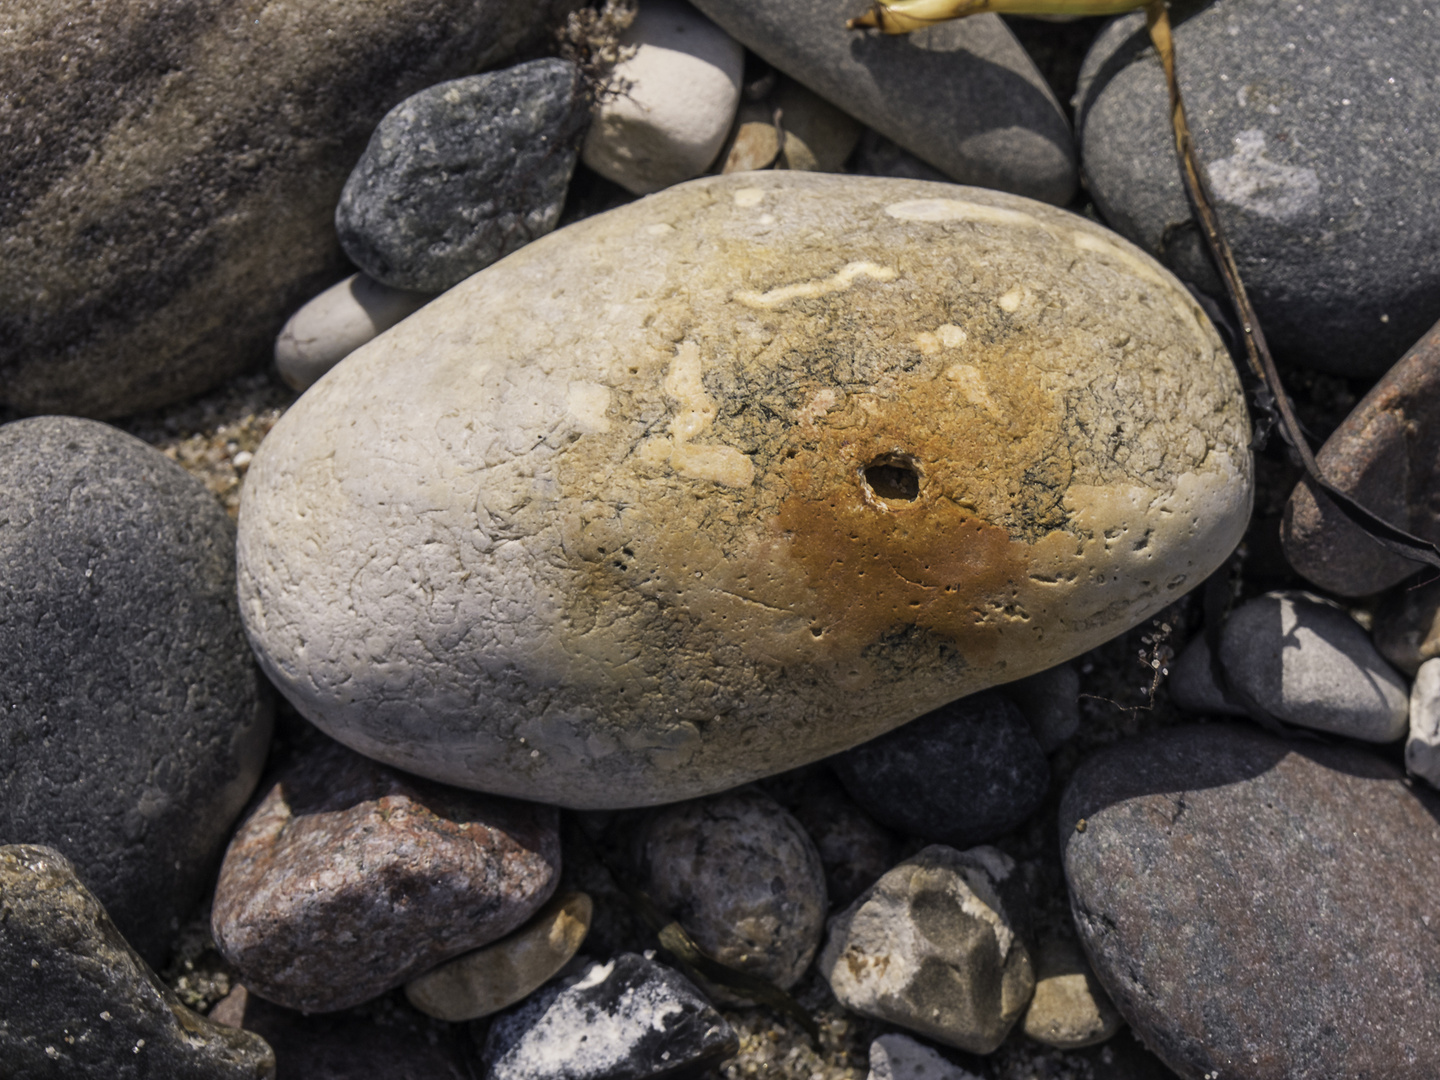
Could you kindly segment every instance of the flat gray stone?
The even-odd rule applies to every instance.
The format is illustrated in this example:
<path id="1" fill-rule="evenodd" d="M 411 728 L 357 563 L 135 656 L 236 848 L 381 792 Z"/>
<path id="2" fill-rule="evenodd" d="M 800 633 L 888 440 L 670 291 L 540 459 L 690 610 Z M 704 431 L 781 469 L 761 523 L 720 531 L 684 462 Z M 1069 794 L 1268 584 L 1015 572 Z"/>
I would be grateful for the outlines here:
<path id="1" fill-rule="evenodd" d="M 176 929 L 209 888 L 229 831 L 259 779 L 270 739 L 272 701 L 246 644 L 235 600 L 233 529 L 224 511 L 201 483 L 149 445 L 104 424 L 70 417 L 39 417 L 0 427 L 0 698 L 0 843 L 41 843 L 61 850 L 141 955 L 159 967 Z"/>
<path id="2" fill-rule="evenodd" d="M 162 1077 L 166 1080 L 275 1080 L 275 1057 L 262 1038 L 213 1023 L 185 1007 L 125 941 L 92 893 L 81 884 L 68 860 L 51 848 L 28 845 L 0 846 L 0 1063 L 5 1076 L 17 1080 L 108 1080 L 119 1077 Z"/>
<path id="3" fill-rule="evenodd" d="M 987 14 L 945 23 L 907 36 L 886 36 L 874 31 L 850 31 L 844 23 L 863 9 L 849 0 L 697 0 L 695 6 L 764 60 L 958 182 L 1002 190 L 1064 206 L 1075 191 L 1076 171 L 1068 121 L 1041 74 L 999 17 Z"/>
<path id="4" fill-rule="evenodd" d="M 1276 356 L 1310 368 L 1359 377 L 1379 377 L 1440 315 L 1440 186 L 1432 182 L 1440 167 L 1440 90 L 1432 76 L 1440 67 L 1440 41 L 1432 10 L 1409 0 L 1323 0 L 1279 6 L 1268 0 L 1219 0 L 1177 27 L 1175 37 L 1179 78 L 1195 142 L 1250 296 Z M 1114 25 L 1097 40 L 1082 72 L 1078 124 L 1087 185 L 1106 221 L 1187 279 L 1219 292 L 1183 191 L 1172 139 L 1163 75 L 1138 15 Z"/>
<path id="5" fill-rule="evenodd" d="M 19 411 L 115 416 L 161 406 L 208 389 L 241 370 L 263 364 L 288 313 L 346 273 L 333 226 L 334 209 L 346 177 L 382 115 L 407 96 L 440 80 L 490 67 L 551 30 L 560 0 L 518 4 L 503 0 L 280 0 L 257 9 L 205 0 L 145 0 L 119 5 L 77 0 L 29 0 L 0 8 L 0 101 L 6 102 L 0 149 L 0 401 Z"/>
<path id="6" fill-rule="evenodd" d="M 345 185 L 335 212 L 336 231 L 347 256 L 374 280 L 392 288 L 437 294 L 553 229 L 558 221 L 588 121 L 588 106 L 578 66 L 553 58 L 532 61 L 496 72 L 439 83 L 407 98 L 381 120 Z"/>
<path id="7" fill-rule="evenodd" d="M 1339 1076 L 1426 1080 L 1440 1073 L 1440 939 L 1429 931 L 1440 919 L 1440 802 L 1420 785 L 1408 785 L 1397 768 L 1355 747 L 1280 741 L 1251 728 L 1209 723 L 1115 745 L 1081 764 L 1061 802 L 1060 837 L 1076 926 L 1102 985 L 1145 1044 L 1186 1080 L 1212 1076 L 1268 1080 L 1333 1080 Z"/>

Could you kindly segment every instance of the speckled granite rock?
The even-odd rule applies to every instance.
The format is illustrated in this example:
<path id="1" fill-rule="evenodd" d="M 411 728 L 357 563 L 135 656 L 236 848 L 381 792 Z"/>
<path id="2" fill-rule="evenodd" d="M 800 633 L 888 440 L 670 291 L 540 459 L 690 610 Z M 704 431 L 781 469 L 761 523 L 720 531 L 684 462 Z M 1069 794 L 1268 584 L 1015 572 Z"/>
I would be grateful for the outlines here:
<path id="1" fill-rule="evenodd" d="M 1437 322 L 1380 380 L 1329 438 L 1316 456 L 1323 473 L 1338 488 L 1397 526 L 1430 541 L 1440 541 L 1440 326 Z M 1362 596 L 1380 591 L 1418 573 L 1424 567 L 1384 550 L 1341 514 L 1330 499 L 1302 478 L 1286 506 L 1280 534 L 1286 557 L 1298 572 L 1321 587 L 1344 596 Z"/>
<path id="2" fill-rule="evenodd" d="M 1208 321 L 1179 283 L 1114 235 L 1077 216 L 1001 193 L 899 180 L 774 171 L 701 179 L 568 226 L 481 272 L 350 357 L 283 416 L 250 465 L 240 520 L 241 609 L 265 670 L 307 718 L 363 753 L 447 782 L 575 807 L 645 805 L 706 794 L 835 753 L 966 694 L 1055 665 L 1150 615 L 1202 580 L 1239 540 L 1251 503 L 1248 420 L 1234 368 Z"/>
<path id="3" fill-rule="evenodd" d="M 993 847 L 961 852 L 935 844 L 895 867 L 832 922 L 818 965 L 841 1004 L 852 1011 L 899 1026 L 946 1045 L 982 1054 L 995 1051 L 1023 1011 L 1034 988 L 1034 974 L 1027 949 L 1017 935 L 1000 892 L 1015 870 L 1015 863 Z"/>
<path id="4" fill-rule="evenodd" d="M 1280 7 L 1268 0 L 1217 0 L 1175 29 L 1179 76 L 1195 141 L 1243 277 L 1275 355 L 1308 367 L 1361 377 L 1378 377 L 1440 314 L 1440 188 L 1430 181 L 1440 167 L 1440 90 L 1430 76 L 1440 68 L 1440 42 L 1432 9 L 1404 0 L 1318 0 Z M 1078 122 L 1087 185 L 1106 221 L 1187 278 L 1221 291 L 1186 202 L 1173 146 L 1164 76 L 1146 41 L 1143 14 L 1116 23 L 1098 38 L 1082 71 Z"/>
<path id="5" fill-rule="evenodd" d="M 717 960 L 788 990 L 809 967 L 823 935 L 827 908 L 825 875 L 815 846 L 798 822 L 772 799 L 757 791 L 744 790 L 662 808 L 647 822 L 641 843 L 641 858 L 647 891 L 658 906 L 680 922 L 701 949 Z"/>
<path id="6" fill-rule="evenodd" d="M 851 796 L 877 820 L 901 833 L 963 847 L 992 840 L 1020 824 L 1038 808 L 1048 789 L 1050 774 L 1047 761 L 1021 710 L 999 691 L 986 691 L 949 704 L 883 736 L 830 759 L 831 766 Z"/>
<path id="7" fill-rule="evenodd" d="M 167 1080 L 269 1080 L 275 1076 L 275 1057 L 263 1040 L 213 1023 L 186 1008 L 123 939 L 95 897 L 81 884 L 68 860 L 52 849 L 28 845 L 0 846 L 0 1062 L 0 1071 L 17 1080 L 111 1080 L 118 1077 L 163 1077 Z"/>
<path id="8" fill-rule="evenodd" d="M 410 1003 L 428 1015 L 450 1022 L 476 1019 L 493 1014 L 522 1000 L 561 970 L 577 952 L 589 929 L 593 908 L 589 895 L 571 892 L 556 896 L 523 927 L 497 942 L 449 960 L 406 984 L 405 993 Z"/>
<path id="9" fill-rule="evenodd" d="M 982 15 L 945 23 L 904 38 L 849 31 L 844 23 L 864 7 L 841 0 L 699 0 L 695 5 L 746 47 L 858 120 L 877 130 L 959 182 L 1007 191 L 1064 205 L 1075 191 L 1076 173 L 1071 135 L 1065 116 L 1033 62 L 997 15 Z"/>
<path id="10" fill-rule="evenodd" d="M 0 833 L 0 843 L 41 843 L 62 851 L 135 948 L 155 966 L 162 964 L 174 931 L 210 885 L 230 828 L 258 781 L 270 738 L 272 701 L 249 653 L 235 605 L 232 525 L 205 487 L 154 449 L 105 424 L 68 417 L 40 417 L 0 426 Z"/>
<path id="11" fill-rule="evenodd" d="M 373 279 L 393 288 L 439 293 L 556 227 L 588 120 L 588 106 L 577 65 L 551 57 L 431 86 L 395 106 L 380 122 L 345 185 L 335 212 L 336 231 L 347 256 Z"/>
<path id="12" fill-rule="evenodd" d="M 627 952 L 604 964 L 594 963 L 574 977 L 542 989 L 517 1008 L 494 1019 L 486 1036 L 481 1056 L 488 1080 L 681 1080 L 702 1075 L 737 1052 L 735 1032 L 686 979 L 674 971 L 638 955 Z"/>
<path id="13" fill-rule="evenodd" d="M 212 919 L 215 941 L 249 989 L 281 1005 L 309 1012 L 333 1011 L 365 1001 L 454 956 L 497 940 L 526 921 L 554 892 L 560 871 L 558 816 L 553 808 L 479 796 L 404 776 L 327 741 L 303 755 L 283 773 L 238 830 L 226 854 L 216 889 Z"/>
<path id="14" fill-rule="evenodd" d="M 1081 765 L 1065 795 L 1060 813 L 1061 840 L 1076 923 L 1103 986 L 1146 1044 L 1187 1080 L 1212 1075 L 1294 1080 L 1364 1076 L 1419 1080 L 1440 1072 L 1440 942 L 1427 928 L 1440 919 L 1440 847 L 1435 842 L 1440 801 L 1403 781 L 1399 770 L 1356 748 L 1276 740 L 1251 729 L 1214 724 L 1168 731 L 1150 740 L 1117 744 Z"/>
<path id="15" fill-rule="evenodd" d="M 472 1064 L 473 1051 L 463 1029 L 439 1023 L 389 1000 L 370 1010 L 310 1016 L 268 1002 L 239 985 L 211 1011 L 210 1019 L 260 1036 L 273 1048 L 276 1065 L 275 1080 L 477 1080 Z"/>
<path id="16" fill-rule="evenodd" d="M 259 9 L 212 0 L 145 0 L 119 5 L 76 0 L 35 0 L 0 11 L 0 100 L 7 102 L 0 145 L 0 401 L 21 411 L 115 416 L 178 401 L 264 360 L 287 313 L 345 272 L 331 224 L 342 184 L 379 118 L 402 98 L 434 82 L 495 64 L 527 40 L 539 39 L 564 0 L 518 5 L 500 0 L 343 0 L 318 6 L 301 0 L 277 0 Z"/>

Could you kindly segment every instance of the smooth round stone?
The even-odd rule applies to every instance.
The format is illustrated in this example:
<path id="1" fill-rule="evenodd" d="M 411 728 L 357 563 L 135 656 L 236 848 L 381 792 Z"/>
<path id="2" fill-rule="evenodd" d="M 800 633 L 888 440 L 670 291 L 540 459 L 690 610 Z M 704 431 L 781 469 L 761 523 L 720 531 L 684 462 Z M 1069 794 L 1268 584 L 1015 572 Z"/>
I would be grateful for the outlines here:
<path id="1" fill-rule="evenodd" d="M 0 843 L 41 843 L 62 851 L 142 957 L 162 967 L 176 929 L 208 890 L 231 828 L 259 780 L 271 734 L 272 700 L 247 648 L 234 593 L 234 539 L 226 513 L 200 482 L 150 446 L 105 424 L 69 417 L 36 417 L 0 428 Z"/>
<path id="2" fill-rule="evenodd" d="M 1424 779 L 1433 787 L 1440 787 L 1440 660 L 1430 659 L 1420 666 L 1412 687 L 1409 705 L 1409 735 L 1405 749 L 1405 762 L 1407 771 Z"/>
<path id="3" fill-rule="evenodd" d="M 1061 1049 L 1074 1049 L 1099 1044 L 1112 1038 L 1124 1023 L 1095 977 L 1080 948 L 1072 941 L 1051 938 L 1042 942 L 1035 952 L 1036 978 L 1035 990 L 1021 1026 L 1026 1035 L 1038 1042 Z"/>
<path id="4" fill-rule="evenodd" d="M 739 104 L 744 48 L 689 5 L 671 0 L 647 0 L 622 36 L 620 46 L 634 53 L 616 63 L 607 78 L 608 90 L 596 104 L 581 153 L 584 165 L 635 194 L 647 194 L 700 175 L 712 164 L 725 141 Z"/>
<path id="5" fill-rule="evenodd" d="M 282 417 L 251 463 L 240 510 L 240 592 L 249 634 L 266 671 L 306 717 L 362 753 L 450 783 L 580 808 L 644 805 L 695 797 L 833 754 L 967 694 L 1056 665 L 1146 618 L 1204 579 L 1239 541 L 1252 501 L 1249 429 L 1240 384 L 1213 327 L 1175 279 L 1118 237 L 1075 215 L 999 192 L 889 179 L 773 171 L 702 179 L 560 229 L 480 273 L 349 357 Z"/>
<path id="6" fill-rule="evenodd" d="M 1221 633 L 1220 656 L 1227 678 L 1280 721 L 1376 743 L 1399 740 L 1407 731 L 1408 689 L 1403 678 L 1378 654 L 1364 630 L 1345 611 L 1299 594 L 1273 594 L 1251 600 L 1232 613 Z M 1198 676 L 1209 676 L 1208 662 Z"/>
<path id="7" fill-rule="evenodd" d="M 1321 0 L 1281 6 L 1269 0 L 1217 0 L 1178 25 L 1175 34 L 1178 74 L 1198 155 L 1205 167 L 1219 218 L 1231 242 L 1242 277 L 1276 356 L 1307 367 L 1355 377 L 1379 377 L 1440 315 L 1440 187 L 1433 183 L 1440 140 L 1440 88 L 1431 77 L 1440 67 L 1440 42 L 1432 10 L 1406 0 Z M 1188 279 L 1217 294 L 1222 292 L 1185 196 L 1174 148 L 1164 76 L 1150 46 L 1142 14 L 1114 22 L 1095 42 L 1082 71 L 1076 118 L 1087 185 L 1106 221 Z"/>
<path id="8" fill-rule="evenodd" d="M 488 1016 L 520 1001 L 560 971 L 577 952 L 588 931 L 594 908 L 589 895 L 571 892 L 556 896 L 522 928 L 496 943 L 448 961 L 406 984 L 405 993 L 410 1003 L 423 1012 L 444 1021 L 455 1022 Z"/>
<path id="9" fill-rule="evenodd" d="M 276 366 L 286 385 L 303 392 L 347 355 L 417 310 L 432 298 L 431 294 L 411 292 L 382 285 L 362 273 L 356 273 L 326 290 L 306 303 L 289 318 L 276 340 L 274 354 Z"/>
<path id="10" fill-rule="evenodd" d="M 742 103 L 726 150 L 720 159 L 724 173 L 766 168 L 771 166 L 798 171 L 839 172 L 859 141 L 863 128 L 858 122 L 800 84 L 781 76 L 763 100 Z"/>
<path id="11" fill-rule="evenodd" d="M 1431 542 L 1440 541 L 1440 326 L 1438 322 L 1406 352 L 1366 395 L 1326 441 L 1316 458 L 1323 474 L 1332 484 L 1393 524 Z M 1376 593 L 1417 574 L 1424 566 L 1385 550 L 1348 519 L 1325 494 L 1303 477 L 1288 500 L 1281 524 L 1281 541 L 1290 566 L 1318 586 L 1343 596 L 1358 597 Z"/>
<path id="12" fill-rule="evenodd" d="M 337 1011 L 373 998 L 452 958 L 501 939 L 526 922 L 553 895 L 561 872 L 558 815 L 554 808 L 497 799 L 404 776 L 325 739 L 286 766 L 234 834 L 215 887 L 211 926 L 215 942 L 249 989 L 278 1004 L 307 1012 Z"/>
<path id="13" fill-rule="evenodd" d="M 431 86 L 400 103 L 382 119 L 344 186 L 335 214 L 336 231 L 347 256 L 371 277 L 393 288 L 438 293 L 553 229 L 558 222 L 587 123 L 588 104 L 578 66 L 567 60 L 547 58 Z"/>
<path id="14" fill-rule="evenodd" d="M 646 825 L 640 853 L 647 891 L 659 908 L 676 918 L 705 953 L 732 967 L 787 989 L 800 979 L 821 944 L 827 910 L 825 875 L 818 852 L 801 825 L 772 799 L 758 791 L 739 791 L 659 809 Z"/>
<path id="15" fill-rule="evenodd" d="M 262 1039 L 221 1025 L 188 1010 L 122 937 L 96 898 L 80 881 L 68 860 L 51 848 L 28 845 L 0 846 L 0 1050 L 0 1070 L 6 1077 L 69 1080 L 109 1080 L 116 1077 L 163 1077 L 178 1080 L 269 1080 L 275 1076 L 275 1055 Z"/>
<path id="16" fill-rule="evenodd" d="M 832 759 L 831 766 L 853 799 L 880 822 L 902 833 L 962 847 L 994 839 L 1019 825 L 1039 807 L 1048 789 L 1050 774 L 1047 761 L 1021 710 L 999 691 L 987 691 L 961 699 Z"/>
<path id="17" fill-rule="evenodd" d="M 1103 987 L 1146 1045 L 1186 1080 L 1212 1076 L 1270 1080 L 1367 1076 L 1419 1080 L 1440 1074 L 1440 940 L 1427 929 L 1440 921 L 1440 802 L 1390 765 L 1355 747 L 1281 741 L 1248 728 L 1209 723 L 1113 746 L 1081 765 L 1063 799 L 1058 823 L 1076 927 Z"/>

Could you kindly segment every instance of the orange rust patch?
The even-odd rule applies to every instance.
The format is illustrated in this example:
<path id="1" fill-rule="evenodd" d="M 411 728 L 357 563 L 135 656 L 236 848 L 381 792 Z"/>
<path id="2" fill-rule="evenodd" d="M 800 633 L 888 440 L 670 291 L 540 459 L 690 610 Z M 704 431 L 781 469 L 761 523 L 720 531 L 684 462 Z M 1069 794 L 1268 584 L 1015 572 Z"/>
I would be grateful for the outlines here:
<path id="1" fill-rule="evenodd" d="M 1059 419 L 1053 406 L 1043 401 L 1037 387 L 1010 385 L 997 416 L 969 406 L 938 379 L 884 400 L 866 395 L 798 436 L 803 442 L 780 466 L 790 491 L 781 499 L 775 523 L 786 539 L 788 556 L 802 568 L 815 610 L 813 632 L 831 656 L 850 655 L 912 626 L 952 641 L 971 664 L 993 662 L 1009 634 L 1029 621 L 1022 600 L 1030 564 L 1030 545 L 1014 521 L 1019 498 L 1030 496 L 1035 470 L 1055 448 Z M 913 499 L 885 498 L 868 489 L 863 474 L 868 463 L 911 461 L 919 475 L 919 494 Z M 1066 483 L 1070 469 L 1048 465 Z M 993 522 L 990 518 L 1012 518 L 1012 529 Z M 1056 507 L 1064 490 L 1053 492 Z"/>

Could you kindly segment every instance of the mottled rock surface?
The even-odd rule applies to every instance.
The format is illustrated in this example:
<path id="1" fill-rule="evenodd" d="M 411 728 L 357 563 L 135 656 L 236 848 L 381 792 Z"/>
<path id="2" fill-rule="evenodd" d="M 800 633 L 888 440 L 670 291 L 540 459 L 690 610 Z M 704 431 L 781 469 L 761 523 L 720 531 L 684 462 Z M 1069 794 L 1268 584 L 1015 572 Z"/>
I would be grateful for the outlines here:
<path id="1" fill-rule="evenodd" d="M 423 306 L 433 296 L 385 286 L 361 273 L 351 275 L 307 302 L 288 319 L 276 340 L 274 355 L 276 366 L 286 384 L 296 391 L 304 391 L 348 354 Z"/>
<path id="2" fill-rule="evenodd" d="M 1021 710 L 999 691 L 987 691 L 953 702 L 890 733 L 831 759 L 831 766 L 851 796 L 879 822 L 908 835 L 961 847 L 992 840 L 1022 823 L 1042 802 L 1049 784 L 1049 765 Z"/>
<path id="3" fill-rule="evenodd" d="M 1116 236 L 1077 216 L 996 192 L 897 180 L 779 171 L 705 178 L 584 220 L 539 240 L 469 280 L 352 355 L 283 416 L 249 467 L 240 525 L 242 613 L 265 670 L 305 716 L 364 754 L 442 781 L 575 807 L 642 805 L 698 796 L 833 754 L 957 698 L 1056 665 L 1153 613 L 1202 580 L 1238 541 L 1251 505 L 1249 427 L 1234 367 L 1205 316 L 1175 280 Z"/>
<path id="4" fill-rule="evenodd" d="M 1034 974 L 1027 949 L 1017 935 L 1000 892 L 1016 870 L 1013 861 L 992 847 L 962 852 L 935 844 L 895 867 L 845 911 L 831 920 L 827 941 L 818 963 L 842 1006 L 866 1016 L 892 1023 L 949 1046 L 984 1054 L 995 1051 L 1023 1011 L 1034 988 Z"/>
<path id="5" fill-rule="evenodd" d="M 864 129 L 857 121 L 792 79 L 781 76 L 763 98 L 742 103 L 726 150 L 720 159 L 726 172 L 774 167 L 802 171 L 838 172 L 855 148 Z"/>
<path id="6" fill-rule="evenodd" d="M 500 0 L 343 0 L 319 6 L 300 0 L 277 0 L 260 10 L 215 0 L 146 0 L 118 5 L 76 0 L 36 0 L 0 11 L 0 100 L 7 102 L 0 138 L 0 401 L 21 411 L 115 416 L 178 401 L 264 360 L 288 312 L 345 273 L 333 230 L 333 212 L 344 181 L 379 119 L 404 97 L 436 81 L 491 66 L 543 33 L 564 1 L 519 5 Z"/>
<path id="7" fill-rule="evenodd" d="M 1433 787 L 1440 787 L 1440 660 L 1431 659 L 1422 664 L 1414 680 L 1409 703 L 1409 735 L 1405 749 L 1405 763 L 1407 771 L 1424 779 Z"/>
<path id="8" fill-rule="evenodd" d="M 578 975 L 544 988 L 512 1011 L 494 1019 L 486 1036 L 481 1056 L 489 1080 L 642 1080 L 698 1076 L 736 1053 L 737 1041 L 734 1031 L 687 980 L 674 971 L 638 955 L 627 952 L 604 964 L 594 963 Z"/>
<path id="9" fill-rule="evenodd" d="M 1407 675 L 1413 676 L 1424 662 L 1440 655 L 1440 580 L 1398 587 L 1382 600 L 1374 612 L 1372 636 L 1377 649 L 1386 660 Z"/>
<path id="10" fill-rule="evenodd" d="M 557 224 L 588 122 L 588 107 L 578 66 L 549 57 L 499 71 L 440 83 L 407 98 L 381 120 L 345 185 L 335 212 L 336 231 L 345 254 L 373 279 L 393 288 L 439 293 L 549 231 Z"/>
<path id="11" fill-rule="evenodd" d="M 1440 316 L 1440 189 L 1430 181 L 1440 167 L 1440 90 L 1431 75 L 1440 68 L 1440 41 L 1433 10 L 1406 0 L 1322 0 L 1281 7 L 1267 0 L 1218 0 L 1179 25 L 1175 32 L 1179 79 L 1199 156 L 1207 170 L 1216 208 L 1273 351 L 1299 365 L 1357 377 L 1378 377 Z M 1221 292 L 1186 200 L 1174 151 L 1163 72 L 1148 43 L 1142 14 L 1112 24 L 1097 40 L 1082 71 L 1078 121 L 1087 186 L 1106 221 L 1188 279 Z"/>
<path id="12" fill-rule="evenodd" d="M 1324 476 L 1342 491 L 1398 527 L 1433 542 L 1440 541 L 1440 326 L 1437 322 L 1379 381 L 1323 445 L 1316 458 Z M 1302 478 L 1286 506 L 1280 534 L 1286 557 L 1297 572 L 1321 587 L 1344 596 L 1364 596 L 1384 589 L 1418 573 L 1422 566 L 1384 550 L 1344 516 L 1328 497 Z"/>
<path id="13" fill-rule="evenodd" d="M 705 172 L 722 148 L 736 113 L 744 62 L 744 49 L 689 4 L 671 0 L 646 0 L 619 41 L 625 53 L 608 74 L 605 90 L 596 104 L 582 151 L 584 165 L 635 194 L 646 194 L 693 178 Z"/>
<path id="14" fill-rule="evenodd" d="M 107 1080 L 154 1077 L 170 1080 L 272 1080 L 275 1076 L 275 1056 L 262 1039 L 218 1025 L 186 1008 L 125 941 L 92 893 L 82 885 L 69 861 L 51 848 L 28 845 L 0 846 L 0 1059 L 5 1076 L 33 1080 Z"/>
<path id="15" fill-rule="evenodd" d="M 589 895 L 571 892 L 556 896 L 522 928 L 490 945 L 447 961 L 406 984 L 405 993 L 410 1003 L 428 1015 L 450 1022 L 469 1020 L 493 1014 L 522 1000 L 561 970 L 577 952 L 589 929 L 593 908 Z"/>
<path id="16" fill-rule="evenodd" d="M 105 424 L 68 417 L 39 417 L 0 427 L 0 832 L 0 843 L 41 843 L 62 851 L 138 952 L 159 967 L 174 929 L 207 890 L 230 828 L 259 779 L 271 731 L 271 700 L 246 645 L 234 597 L 234 543 L 231 522 L 202 484 L 148 445 Z"/>
<path id="17" fill-rule="evenodd" d="M 644 827 L 641 856 L 648 894 L 661 909 L 680 922 L 699 947 L 714 959 L 786 989 L 795 984 L 811 962 L 823 936 L 827 907 L 825 877 L 818 851 L 799 823 L 772 799 L 756 790 L 742 790 L 658 809 Z"/>
<path id="18" fill-rule="evenodd" d="M 480 796 L 401 775 L 327 740 L 289 765 L 239 828 L 225 856 L 215 894 L 212 923 L 216 943 L 249 988 L 276 1003 L 307 1012 L 333 1011 L 365 1001 L 452 957 L 499 939 L 525 922 L 554 892 L 560 872 L 558 816 L 553 808 Z"/>
<path id="19" fill-rule="evenodd" d="M 864 8 L 841 0 L 699 0 L 696 6 L 765 61 L 961 183 L 998 189 L 1062 205 L 1068 202 L 1075 189 L 1076 173 L 1070 130 L 1064 114 L 1033 62 L 998 16 L 986 14 L 944 23 L 902 38 L 847 30 L 844 23 Z"/>
<path id="20" fill-rule="evenodd" d="M 1367 1076 L 1420 1080 L 1440 1072 L 1440 942 L 1427 928 L 1440 917 L 1440 801 L 1403 781 L 1397 768 L 1353 747 L 1280 741 L 1250 729 L 1206 724 L 1108 748 L 1081 766 L 1065 795 L 1060 812 L 1061 839 L 1076 923 L 1101 983 L 1146 1044 L 1187 1080 L 1210 1075 L 1296 1080 Z"/>

